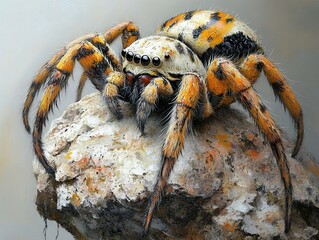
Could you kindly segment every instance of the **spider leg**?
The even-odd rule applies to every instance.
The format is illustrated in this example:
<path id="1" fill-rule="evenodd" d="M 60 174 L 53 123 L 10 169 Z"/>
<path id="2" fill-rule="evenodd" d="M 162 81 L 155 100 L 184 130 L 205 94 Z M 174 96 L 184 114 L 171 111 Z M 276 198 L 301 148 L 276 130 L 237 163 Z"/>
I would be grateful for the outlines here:
<path id="1" fill-rule="evenodd" d="M 186 132 L 195 108 L 200 97 L 200 79 L 194 75 L 186 75 L 183 76 L 179 92 L 176 99 L 174 107 L 173 107 L 165 141 L 162 148 L 162 159 L 161 168 L 158 177 L 148 209 L 145 220 L 143 230 L 143 234 L 147 234 L 155 208 L 159 203 L 166 186 L 169 177 L 173 167 L 183 147 Z"/>
<path id="2" fill-rule="evenodd" d="M 294 148 L 292 153 L 292 157 L 295 157 L 298 153 L 302 144 L 304 132 L 303 113 L 300 105 L 293 91 L 287 82 L 283 75 L 273 63 L 268 60 L 265 56 L 261 55 L 250 55 L 242 65 L 240 70 L 242 74 L 252 82 L 256 81 L 258 77 L 261 70 L 263 70 L 267 79 L 272 87 L 274 91 L 275 96 L 278 97 L 283 104 L 288 110 L 295 123 L 297 130 L 297 140 Z"/>
<path id="3" fill-rule="evenodd" d="M 76 93 L 76 102 L 80 101 L 82 97 L 82 93 L 86 82 L 88 78 L 85 72 L 84 71 L 81 75 L 79 82 L 79 83 Z"/>
<path id="4" fill-rule="evenodd" d="M 136 114 L 138 126 L 142 134 L 144 134 L 144 129 L 146 121 L 149 116 L 156 106 L 156 104 L 161 96 L 166 96 L 168 99 L 173 96 L 174 92 L 172 87 L 168 80 L 165 79 L 161 77 L 157 77 L 157 78 L 152 79 L 150 83 L 145 87 L 138 101 L 137 106 L 137 110 Z"/>
<path id="5" fill-rule="evenodd" d="M 214 71 L 217 78 L 221 81 L 225 81 L 228 85 L 230 89 L 234 94 L 238 102 L 242 104 L 244 108 L 248 111 L 255 121 L 260 130 L 268 141 L 275 156 L 281 175 L 282 180 L 285 188 L 285 232 L 289 231 L 291 223 L 292 188 L 290 173 L 281 136 L 280 132 L 271 116 L 252 87 L 251 83 L 237 70 L 233 63 L 229 61 L 221 59 L 215 59 L 216 67 Z"/>
<path id="6" fill-rule="evenodd" d="M 125 77 L 124 73 L 120 72 L 116 72 L 114 71 L 108 75 L 106 79 L 106 83 L 103 92 L 102 90 L 102 95 L 111 112 L 119 119 L 123 118 L 123 117 L 120 106 L 118 100 L 120 95 L 119 91 L 123 88 L 125 79 Z"/>
<path id="7" fill-rule="evenodd" d="M 34 78 L 30 87 L 29 88 L 24 105 L 23 112 L 22 111 L 24 127 L 29 134 L 31 130 L 28 117 L 29 111 L 35 97 L 38 92 L 43 84 L 45 83 L 50 73 L 55 65 L 65 53 L 65 49 L 62 49 L 55 55 L 46 63 L 43 65 L 37 74 Z"/>
<path id="8" fill-rule="evenodd" d="M 37 75 L 35 76 L 29 89 L 27 95 L 24 105 L 23 111 L 22 113 L 24 126 L 28 133 L 30 133 L 30 126 L 28 116 L 30 108 L 36 95 L 40 89 L 47 80 L 49 76 L 53 71 L 55 66 L 61 59 L 66 53 L 70 49 L 84 41 L 90 42 L 94 46 L 98 48 L 100 52 L 104 54 L 115 70 L 121 69 L 121 64 L 116 55 L 112 51 L 106 42 L 103 36 L 99 34 L 89 34 L 75 40 L 71 42 L 62 49 L 56 54 L 45 64 L 41 67 Z M 80 85 L 77 92 L 77 96 L 81 96 L 81 93 L 84 85 L 87 78 L 84 72 L 81 77 Z"/>
<path id="9" fill-rule="evenodd" d="M 65 87 L 68 79 L 73 70 L 76 61 L 77 59 L 84 69 L 87 75 L 98 90 L 102 91 L 105 84 L 105 76 L 114 71 L 101 52 L 89 42 L 85 41 L 86 42 L 75 44 L 69 48 L 63 57 L 59 61 L 54 68 L 50 76 L 46 87 L 43 94 L 37 111 L 33 133 L 33 142 L 35 153 L 37 157 L 48 173 L 54 173 L 53 168 L 49 166 L 42 147 L 42 140 L 41 140 L 43 128 L 49 113 L 57 99 L 61 90 Z"/>
<path id="10" fill-rule="evenodd" d="M 123 68 L 121 64 L 115 53 L 112 52 L 108 45 L 112 43 L 122 33 L 122 44 L 123 48 L 126 48 L 139 38 L 140 35 L 138 27 L 132 22 L 124 22 L 115 26 L 108 30 L 102 35 L 98 35 L 92 39 L 91 43 L 99 49 L 105 56 L 111 64 L 114 70 L 119 71 Z M 86 73 L 82 73 L 77 91 L 76 101 L 79 101 L 81 98 L 82 92 L 87 79 Z"/>
<path id="11" fill-rule="evenodd" d="M 121 34 L 122 34 L 122 44 L 123 48 L 127 48 L 129 46 L 140 37 L 139 30 L 137 26 L 133 23 L 129 21 L 130 22 L 124 22 L 117 25 L 106 31 L 103 35 L 106 40 L 106 42 L 110 44 Z"/>

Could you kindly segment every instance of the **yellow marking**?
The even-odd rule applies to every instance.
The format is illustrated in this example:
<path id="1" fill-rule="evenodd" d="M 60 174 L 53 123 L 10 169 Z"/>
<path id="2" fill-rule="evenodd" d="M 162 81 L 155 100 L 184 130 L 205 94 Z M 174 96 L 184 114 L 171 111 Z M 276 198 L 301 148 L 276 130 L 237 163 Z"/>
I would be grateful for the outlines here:
<path id="1" fill-rule="evenodd" d="M 198 78 L 194 76 L 189 76 L 188 79 L 189 80 L 183 79 L 182 84 L 182 86 L 176 101 L 181 103 L 187 106 L 192 107 L 197 103 L 199 96 L 199 87 Z"/>
<path id="2" fill-rule="evenodd" d="M 73 71 L 75 63 L 74 61 L 74 57 L 77 53 L 77 52 L 81 46 L 81 44 L 77 44 L 70 48 L 67 52 L 60 60 L 56 66 L 57 69 L 66 72 L 70 73 Z"/>
<path id="3" fill-rule="evenodd" d="M 221 43 L 224 41 L 224 37 L 227 36 L 230 31 L 233 27 L 235 22 L 235 20 L 234 17 L 228 14 L 221 12 L 219 12 L 219 14 L 220 20 L 214 23 L 206 29 L 202 31 L 198 38 L 197 42 L 207 42 L 208 38 L 212 37 L 212 41 L 209 42 L 210 47 L 212 47 L 212 48 Z M 225 20 L 229 18 L 233 18 L 234 20 L 234 21 L 228 23 L 227 24 Z"/>
<path id="4" fill-rule="evenodd" d="M 71 197 L 70 199 L 72 204 L 78 207 L 78 205 L 79 207 L 81 203 L 81 199 L 77 193 L 74 193 Z"/>
<path id="5" fill-rule="evenodd" d="M 70 160 L 72 155 L 72 151 L 69 151 L 65 156 L 65 158 L 66 160 Z"/>
<path id="6" fill-rule="evenodd" d="M 113 85 L 115 84 L 108 84 L 110 83 L 106 84 L 105 88 L 104 89 L 104 95 L 108 97 L 116 97 L 118 95 L 118 91 L 117 86 Z"/>
<path id="7" fill-rule="evenodd" d="M 218 133 L 220 134 L 216 134 L 215 137 L 218 141 L 219 144 L 224 147 L 228 150 L 230 150 L 232 145 L 231 141 L 230 140 L 228 135 L 224 133 Z"/>
<path id="8" fill-rule="evenodd" d="M 163 31 L 167 30 L 171 25 L 172 27 L 172 25 L 184 20 L 185 14 L 185 13 L 181 14 L 180 14 L 173 18 L 168 20 L 169 21 L 166 21 L 164 26 Z"/>
<path id="9" fill-rule="evenodd" d="M 38 109 L 38 114 L 42 115 L 46 114 L 49 110 L 50 106 L 54 100 L 55 100 L 59 93 L 61 89 L 62 88 L 58 85 L 48 85 L 44 92 L 41 100 L 40 105 Z"/>
<path id="10" fill-rule="evenodd" d="M 91 67 L 100 62 L 104 60 L 104 58 L 102 54 L 94 49 L 95 50 L 93 54 L 80 58 L 79 61 L 82 66 L 86 71 L 90 70 Z M 87 49 L 91 49 L 93 48 L 89 48 Z"/>

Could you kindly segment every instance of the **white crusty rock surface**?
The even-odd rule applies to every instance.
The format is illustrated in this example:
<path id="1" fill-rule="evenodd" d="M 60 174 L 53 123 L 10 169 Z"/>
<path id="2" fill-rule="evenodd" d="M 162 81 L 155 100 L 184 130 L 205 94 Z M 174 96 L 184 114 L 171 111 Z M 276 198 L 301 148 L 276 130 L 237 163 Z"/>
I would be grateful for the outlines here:
<path id="1" fill-rule="evenodd" d="M 238 110 L 224 109 L 208 120 L 194 124 L 195 131 L 187 136 L 184 150 L 173 170 L 166 193 L 159 208 L 154 217 L 151 230 L 147 239 L 319 239 L 319 167 L 311 156 L 303 150 L 295 160 L 287 154 L 293 180 L 293 198 L 294 202 L 291 231 L 289 235 L 284 234 L 284 197 L 283 186 L 275 160 L 268 145 L 261 137 L 257 129 Z M 76 239 L 139 239 L 148 197 L 155 183 L 160 163 L 160 151 L 162 143 L 164 125 L 160 115 L 152 115 L 146 125 L 146 135 L 142 137 L 137 127 L 133 107 L 129 104 L 123 104 L 125 118 L 118 121 L 108 110 L 98 93 L 83 98 L 80 102 L 72 104 L 64 114 L 53 122 L 51 128 L 44 138 L 44 146 L 48 160 L 56 170 L 56 176 L 48 176 L 36 159 L 34 163 L 34 171 L 37 181 L 37 209 L 43 217 L 55 220 L 73 234 Z M 290 146 L 287 142 L 287 153 L 291 151 Z"/>

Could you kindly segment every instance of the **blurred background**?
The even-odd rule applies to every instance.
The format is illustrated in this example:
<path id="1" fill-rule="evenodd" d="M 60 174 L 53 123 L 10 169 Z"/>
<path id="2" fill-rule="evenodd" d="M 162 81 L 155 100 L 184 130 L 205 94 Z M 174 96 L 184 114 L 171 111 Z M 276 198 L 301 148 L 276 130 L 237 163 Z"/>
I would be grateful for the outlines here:
<path id="1" fill-rule="evenodd" d="M 319 0 L 270 0 L 266 1 L 246 0 L 237 1 L 227 0 L 173 0 L 163 0 L 159 1 L 141 0 L 130 1 L 120 0 L 31 0 L 27 1 L 17 0 L 0 0 L 0 6 L 0 168 L 0 239 L 44 239 L 43 229 L 45 224 L 36 211 L 35 200 L 36 188 L 32 168 L 33 153 L 31 136 L 27 134 L 22 125 L 21 116 L 23 101 L 32 79 L 40 67 L 64 45 L 82 35 L 93 32 L 103 32 L 110 27 L 123 21 L 132 20 L 138 25 L 142 36 L 150 35 L 165 20 L 181 12 L 197 9 L 215 9 L 229 12 L 248 24 L 260 37 L 267 55 L 283 71 L 304 109 L 305 121 L 305 140 L 303 146 L 319 159 L 318 143 L 319 133 L 319 77 L 319 60 Z M 276 103 L 272 90 L 265 79 L 261 78 L 258 82 L 256 88 L 272 112 L 280 127 L 294 140 L 294 128 L 292 122 L 279 103 Z M 59 116 L 75 98 L 75 91 L 80 73 L 79 65 L 74 74 L 74 80 L 70 79 L 67 94 L 63 93 L 59 104 L 60 110 L 56 110 L 50 119 Z M 56 223 L 48 221 L 47 239 L 55 239 L 59 230 L 59 239 L 74 239 L 63 229 L 57 229 Z M 88 84 L 85 90 L 85 95 L 95 90 Z M 33 108 L 30 117 L 34 116 L 35 108 Z M 113 48 L 119 49 L 119 42 Z"/>

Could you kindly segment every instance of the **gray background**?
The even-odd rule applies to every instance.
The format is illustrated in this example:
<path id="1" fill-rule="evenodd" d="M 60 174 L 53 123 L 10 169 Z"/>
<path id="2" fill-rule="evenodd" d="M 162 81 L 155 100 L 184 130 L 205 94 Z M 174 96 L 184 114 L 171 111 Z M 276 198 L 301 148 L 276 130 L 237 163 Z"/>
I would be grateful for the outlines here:
<path id="1" fill-rule="evenodd" d="M 117 23 L 127 20 L 133 20 L 140 28 L 142 36 L 150 35 L 162 21 L 183 11 L 197 9 L 216 9 L 226 11 L 233 14 L 256 30 L 261 39 L 267 54 L 276 63 L 286 76 L 297 95 L 303 107 L 305 115 L 305 139 L 304 146 L 318 157 L 319 117 L 318 71 L 319 41 L 319 0 L 270 0 L 266 1 L 250 0 L 233 1 L 229 0 L 212 1 L 196 0 L 163 0 L 159 1 L 143 0 L 90 1 L 80 0 L 31 0 L 27 1 L 11 0 L 0 0 L 0 140 L 0 239 L 44 239 L 42 231 L 44 224 L 35 209 L 34 201 L 35 197 L 35 183 L 32 171 L 32 161 L 33 157 L 31 137 L 24 131 L 21 119 L 21 113 L 24 97 L 33 77 L 37 71 L 57 50 L 70 41 L 84 34 L 92 32 L 102 32 Z M 276 103 L 271 89 L 262 77 L 256 87 L 275 117 L 280 127 L 288 133 L 290 137 L 294 138 L 293 124 L 279 103 Z M 62 94 L 60 104 L 60 110 L 55 112 L 57 117 L 74 99 L 76 83 L 80 73 L 78 66 L 73 79 L 71 79 L 67 93 Z M 54 239 L 57 231 L 56 224 L 50 221 L 47 234 L 47 239 Z M 72 237 L 61 228 L 59 239 L 72 239 Z M 87 87 L 85 93 L 91 92 L 93 87 Z M 31 115 L 35 113 L 34 107 Z"/>

